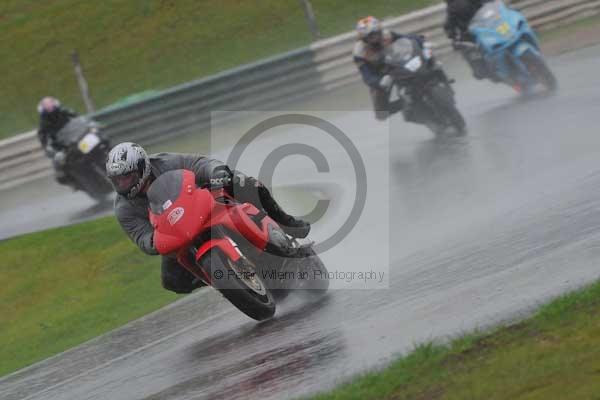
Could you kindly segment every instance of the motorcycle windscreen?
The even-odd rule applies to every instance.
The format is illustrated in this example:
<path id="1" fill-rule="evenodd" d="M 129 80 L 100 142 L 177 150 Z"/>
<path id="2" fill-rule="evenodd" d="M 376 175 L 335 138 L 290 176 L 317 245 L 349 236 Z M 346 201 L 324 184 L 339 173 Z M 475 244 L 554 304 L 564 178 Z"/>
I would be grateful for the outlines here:
<path id="1" fill-rule="evenodd" d="M 57 132 L 56 137 L 56 141 L 63 146 L 69 146 L 75 144 L 88 132 L 89 128 L 89 121 L 84 117 L 78 117 L 70 120 L 62 129 Z"/>
<path id="2" fill-rule="evenodd" d="M 412 40 L 408 39 L 399 39 L 394 42 L 389 48 L 386 52 L 385 60 L 387 64 L 395 66 L 403 66 L 414 57 L 415 51 L 414 44 Z"/>
<path id="3" fill-rule="evenodd" d="M 213 197 L 208 190 L 196 188 L 195 177 L 193 171 L 183 170 L 173 170 L 160 175 L 152 184 L 147 193 L 150 209 L 150 220 L 154 228 L 154 239 L 155 245 L 160 254 L 168 254 L 183 248 L 196 239 L 210 222 L 210 214 L 214 204 Z"/>
<path id="4" fill-rule="evenodd" d="M 184 170 L 173 170 L 162 174 L 153 181 L 147 192 L 147 196 L 149 201 L 150 210 L 156 215 L 160 215 L 170 208 L 180 195 L 184 177 Z"/>
<path id="5" fill-rule="evenodd" d="M 501 2 L 491 2 L 485 4 L 475 15 L 472 20 L 469 26 L 470 29 L 493 29 L 503 21 L 500 6 L 501 8 Z"/>

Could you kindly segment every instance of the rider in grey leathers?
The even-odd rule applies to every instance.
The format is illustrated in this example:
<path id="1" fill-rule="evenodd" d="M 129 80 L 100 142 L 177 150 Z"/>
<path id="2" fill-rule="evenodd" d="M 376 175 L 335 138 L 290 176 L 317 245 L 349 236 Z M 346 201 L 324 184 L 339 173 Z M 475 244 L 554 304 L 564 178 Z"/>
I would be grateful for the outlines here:
<path id="1" fill-rule="evenodd" d="M 158 254 L 153 242 L 153 229 L 150 223 L 148 213 L 148 201 L 145 192 L 156 177 L 168 171 L 179 169 L 187 169 L 195 173 L 197 186 L 206 186 L 213 180 L 225 179 L 233 183 L 225 188 L 232 196 L 242 202 L 249 202 L 263 210 L 280 225 L 284 231 L 292 236 L 303 238 L 307 236 L 310 230 L 310 225 L 285 213 L 273 198 L 269 190 L 256 179 L 245 175 L 238 171 L 231 171 L 228 166 L 220 161 L 196 154 L 162 153 L 148 155 L 142 147 L 134 143 L 127 142 L 116 145 L 109 153 L 106 166 L 107 173 L 117 193 L 115 204 L 115 213 L 120 225 L 134 243 L 145 253 L 151 255 Z M 200 282 L 194 284 L 194 277 L 173 258 L 162 256 L 162 284 L 164 288 L 179 293 L 188 293 L 204 284 Z"/>

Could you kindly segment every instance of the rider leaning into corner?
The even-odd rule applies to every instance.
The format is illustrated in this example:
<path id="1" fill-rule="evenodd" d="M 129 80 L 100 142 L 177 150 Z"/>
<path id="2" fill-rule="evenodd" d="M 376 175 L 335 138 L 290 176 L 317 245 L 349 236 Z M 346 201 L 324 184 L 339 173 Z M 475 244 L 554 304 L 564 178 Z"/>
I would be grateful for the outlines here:
<path id="1" fill-rule="evenodd" d="M 62 149 L 56 141 L 56 134 L 73 118 L 79 115 L 72 110 L 63 107 L 58 99 L 49 96 L 43 98 L 39 103 L 37 109 L 40 119 L 38 134 L 39 139 L 46 155 L 52 159 L 56 180 L 61 184 L 73 186 L 74 184 L 64 167 L 64 163 L 60 160 L 59 154 Z"/>
<path id="2" fill-rule="evenodd" d="M 353 50 L 353 58 L 362 76 L 364 83 L 369 87 L 376 118 L 380 120 L 384 120 L 393 114 L 402 111 L 407 122 L 426 123 L 429 119 L 427 114 L 416 104 L 411 103 L 409 98 L 400 98 L 390 102 L 391 90 L 394 84 L 392 77 L 386 73 L 385 58 L 386 49 L 399 39 L 406 38 L 418 41 L 422 47 L 426 41 L 423 35 L 405 35 L 383 29 L 381 23 L 377 18 L 370 16 L 357 21 L 356 30 L 358 38 Z"/>
<path id="3" fill-rule="evenodd" d="M 444 29 L 447 35 L 454 43 L 458 41 L 474 43 L 474 38 L 470 33 L 468 28 L 471 21 L 479 9 L 485 4 L 494 0 L 446 0 L 447 6 L 447 15 Z M 486 78 L 494 79 L 493 74 L 490 74 L 483 58 L 479 51 L 475 49 L 467 50 L 462 52 L 464 58 L 472 68 L 473 76 L 480 80 Z"/>
<path id="4" fill-rule="evenodd" d="M 122 228 L 133 242 L 145 253 L 151 255 L 159 255 L 153 243 L 153 229 L 149 220 L 148 211 L 149 206 L 146 192 L 154 179 L 167 171 L 185 169 L 195 173 L 197 186 L 206 186 L 213 180 L 233 182 L 224 189 L 240 202 L 248 202 L 263 210 L 280 225 L 287 234 L 299 238 L 305 238 L 310 230 L 310 225 L 285 213 L 273 198 L 268 189 L 257 179 L 232 170 L 225 164 L 217 160 L 194 154 L 162 153 L 150 155 L 138 144 L 127 142 L 116 145 L 109 153 L 106 165 L 107 174 L 117 193 L 115 201 L 115 214 Z M 161 275 L 163 288 L 178 293 L 190 293 L 195 289 L 205 285 L 201 282 L 194 283 L 194 276 L 173 258 L 162 256 Z"/>

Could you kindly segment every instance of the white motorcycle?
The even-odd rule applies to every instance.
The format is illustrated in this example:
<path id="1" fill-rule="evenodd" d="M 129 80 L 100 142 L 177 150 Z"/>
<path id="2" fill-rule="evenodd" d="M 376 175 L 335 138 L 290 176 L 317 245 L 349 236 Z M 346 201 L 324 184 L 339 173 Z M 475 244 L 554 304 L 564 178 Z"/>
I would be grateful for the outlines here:
<path id="1" fill-rule="evenodd" d="M 430 119 L 425 123 L 436 135 L 445 133 L 448 129 L 452 129 L 456 134 L 465 134 L 467 128 L 466 123 L 455 102 L 455 93 L 451 85 L 453 81 L 448 79 L 440 63 L 436 61 L 429 43 L 422 45 L 419 41 L 407 38 L 396 40 L 385 55 L 386 72 L 393 78 L 395 86 L 398 90 L 399 97 L 403 97 L 419 108 L 426 111 Z"/>
<path id="2" fill-rule="evenodd" d="M 113 191 L 112 186 L 105 173 L 105 161 L 110 148 L 110 144 L 107 138 L 103 137 L 97 123 L 82 116 L 73 119 L 56 134 L 55 144 L 62 149 L 54 155 L 54 163 L 61 166 L 65 172 L 74 181 L 76 189 L 86 192 L 89 196 L 98 201 L 102 201 Z"/>

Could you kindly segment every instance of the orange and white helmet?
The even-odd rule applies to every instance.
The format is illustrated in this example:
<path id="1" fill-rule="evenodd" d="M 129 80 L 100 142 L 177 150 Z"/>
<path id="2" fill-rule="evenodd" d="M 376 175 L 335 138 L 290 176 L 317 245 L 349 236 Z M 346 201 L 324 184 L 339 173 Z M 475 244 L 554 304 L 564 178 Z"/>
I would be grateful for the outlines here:
<path id="1" fill-rule="evenodd" d="M 356 25 L 356 29 L 359 39 L 366 40 L 370 36 L 374 34 L 378 34 L 382 32 L 382 26 L 380 21 L 376 18 L 372 16 L 368 16 L 359 20 Z"/>

